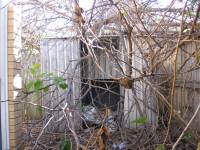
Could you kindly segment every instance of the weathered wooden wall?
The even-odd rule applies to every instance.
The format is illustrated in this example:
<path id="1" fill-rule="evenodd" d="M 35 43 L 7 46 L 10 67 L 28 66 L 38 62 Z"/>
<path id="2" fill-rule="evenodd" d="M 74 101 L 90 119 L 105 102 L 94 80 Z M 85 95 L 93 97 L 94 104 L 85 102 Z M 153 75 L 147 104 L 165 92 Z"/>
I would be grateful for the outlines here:
<path id="1" fill-rule="evenodd" d="M 154 111 L 156 110 L 156 106 L 157 100 L 156 96 L 152 89 L 145 83 L 141 80 L 137 81 L 134 81 L 132 89 L 127 89 L 125 88 L 124 108 L 125 122 L 129 127 L 135 127 L 138 125 L 133 122 L 136 120 L 142 117 L 146 117 L 149 123 L 155 125 L 156 125 L 157 121 L 156 119 L 157 115 Z M 132 42 L 133 44 L 132 49 L 133 47 L 132 70 L 132 77 L 135 78 L 140 77 L 141 73 L 142 73 L 145 66 L 145 63 L 142 56 L 140 52 L 140 47 L 141 45 L 136 44 L 133 40 Z M 128 46 L 128 42 L 127 38 L 124 38 L 120 39 L 120 48 L 122 52 L 123 60 L 127 62 L 128 58 L 128 54 L 127 52 Z M 122 63 L 123 68 L 126 73 L 128 69 L 128 63 Z M 145 50 L 144 46 L 143 45 L 143 50 Z"/>
<path id="2" fill-rule="evenodd" d="M 49 39 L 45 39 L 41 41 L 41 56 L 42 72 L 47 73 L 53 73 L 55 77 L 56 76 L 62 76 L 67 79 L 66 83 L 68 84 L 68 90 L 66 91 L 59 90 L 57 94 L 52 95 L 52 93 L 49 94 L 44 97 L 43 102 L 44 105 L 51 108 L 55 108 L 60 103 L 59 107 L 63 107 L 66 103 L 74 105 L 78 102 L 80 95 L 80 88 L 81 84 L 80 79 L 80 71 L 79 67 L 80 63 L 80 41 L 76 38 L 71 38 L 73 39 L 67 38 L 62 38 L 58 39 L 50 38 Z M 59 127 L 56 127 L 60 130 L 64 130 L 63 126 L 60 122 L 56 124 L 56 119 L 59 119 L 59 117 L 64 114 L 61 111 L 61 114 L 54 114 L 57 116 L 52 125 L 54 125 L 58 124 Z M 77 115 L 73 118 L 78 122 L 79 120 Z M 53 83 L 52 82 L 52 81 L 47 82 L 47 84 Z M 52 92 L 55 87 L 52 87 L 51 90 Z M 65 99 L 61 104 L 60 101 L 64 99 Z"/>
<path id="3" fill-rule="evenodd" d="M 177 70 L 181 68 L 181 72 L 177 71 L 176 83 L 175 93 L 173 102 L 174 108 L 177 112 L 180 112 L 180 114 L 186 122 L 190 120 L 196 109 L 200 101 L 199 92 L 200 94 L 200 71 L 199 67 L 200 61 L 200 46 L 199 41 L 190 41 L 182 45 L 179 49 L 177 60 Z M 137 81 L 134 83 L 134 91 L 132 90 L 125 89 L 125 114 L 129 112 L 129 116 L 127 120 L 129 120 L 129 125 L 131 125 L 131 122 L 141 116 L 141 111 L 146 113 L 146 115 L 151 123 L 155 124 L 157 121 L 157 114 L 149 108 L 156 109 L 156 104 L 157 106 L 159 100 L 159 96 L 148 86 L 145 83 Z M 139 47 L 133 42 L 133 49 L 134 53 L 133 60 L 133 66 L 137 68 L 139 71 L 143 71 L 145 64 L 144 60 L 139 51 Z M 164 69 L 162 65 L 158 68 L 157 73 L 167 73 L 169 76 L 173 74 L 173 71 L 175 55 L 172 55 L 168 60 L 163 63 L 165 67 Z M 195 129 L 199 130 L 198 127 L 200 123 L 200 111 L 192 124 Z M 157 83 L 156 82 L 160 83 L 166 79 L 166 77 L 159 77 L 156 79 L 152 77 L 149 81 Z M 133 92 L 135 91 L 138 98 L 139 103 L 138 104 L 133 96 Z M 140 74 L 135 70 L 133 68 L 133 77 L 136 77 Z M 163 93 L 168 98 L 170 90 Z M 145 52 L 145 45 L 138 45 L 143 48 L 143 52 Z M 127 50 L 126 42 L 125 40 L 125 47 Z M 170 87 L 171 82 L 168 82 Z M 124 66 L 126 69 L 127 67 L 125 64 Z M 137 108 L 142 108 L 140 110 Z M 126 56 L 126 54 L 123 55 Z"/>
<path id="4" fill-rule="evenodd" d="M 198 41 L 196 42 L 190 42 L 186 43 L 180 48 L 178 56 L 177 63 L 178 68 L 180 68 L 184 63 L 184 66 L 181 72 L 177 77 L 175 93 L 174 101 L 175 109 L 180 112 L 180 115 L 187 121 L 189 121 L 194 113 L 197 107 L 200 102 L 200 82 L 199 55 L 200 49 L 199 51 L 200 46 Z M 200 118 L 200 112 L 198 112 L 198 114 L 194 121 L 192 125 L 197 129 L 199 130 Z"/>
<path id="5" fill-rule="evenodd" d="M 58 76 L 62 76 L 68 79 L 68 84 L 71 79 L 73 79 L 73 98 L 74 100 L 78 98 L 80 93 L 79 88 L 75 86 L 79 86 L 78 81 L 79 83 L 80 73 L 79 65 L 80 63 L 80 42 L 77 38 L 67 39 L 63 38 L 57 39 L 49 38 L 51 39 L 44 39 L 41 43 L 41 56 L 42 72 L 49 73 L 53 73 L 53 74 Z"/>

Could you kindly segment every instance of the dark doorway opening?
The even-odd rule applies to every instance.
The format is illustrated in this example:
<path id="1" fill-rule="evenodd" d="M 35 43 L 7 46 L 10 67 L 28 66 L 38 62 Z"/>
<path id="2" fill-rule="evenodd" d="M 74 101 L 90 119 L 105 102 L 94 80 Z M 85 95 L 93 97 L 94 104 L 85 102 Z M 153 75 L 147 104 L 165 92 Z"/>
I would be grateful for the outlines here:
<path id="1" fill-rule="evenodd" d="M 117 111 L 118 107 L 118 104 L 120 100 L 120 84 L 117 82 L 111 79 L 99 79 L 97 80 L 91 80 L 90 82 L 87 80 L 83 80 L 82 89 L 82 95 L 84 95 L 82 102 L 83 105 L 91 105 L 96 107 L 100 109 L 104 109 L 104 108 L 108 107 L 112 109 L 112 111 Z"/>

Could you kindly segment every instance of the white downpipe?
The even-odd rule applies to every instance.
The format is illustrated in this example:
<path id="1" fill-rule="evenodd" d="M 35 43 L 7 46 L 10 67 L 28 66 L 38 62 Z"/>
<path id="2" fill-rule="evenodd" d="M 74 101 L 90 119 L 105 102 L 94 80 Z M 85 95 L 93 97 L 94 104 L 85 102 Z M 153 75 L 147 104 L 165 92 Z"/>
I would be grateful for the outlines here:
<path id="1" fill-rule="evenodd" d="M 2 150 L 8 150 L 10 149 L 9 140 L 9 132 L 8 107 L 8 68 L 8 63 L 7 56 L 8 58 L 7 47 L 7 10 L 7 6 L 1 8 L 3 5 L 2 1 L 0 0 L 0 40 L 0 69 L 1 87 L 1 100 L 2 102 L 0 103 L 1 105 L 1 129 L 2 145 Z"/>

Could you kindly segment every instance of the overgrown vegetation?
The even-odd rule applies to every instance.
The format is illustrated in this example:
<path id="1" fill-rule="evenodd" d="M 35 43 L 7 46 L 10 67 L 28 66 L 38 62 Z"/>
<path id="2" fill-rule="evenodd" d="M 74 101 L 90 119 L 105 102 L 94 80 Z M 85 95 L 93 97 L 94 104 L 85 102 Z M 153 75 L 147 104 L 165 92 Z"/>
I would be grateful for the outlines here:
<path id="1" fill-rule="evenodd" d="M 90 8 L 81 8 L 89 5 L 89 1 L 83 1 L 84 5 L 77 0 L 64 0 L 48 1 L 31 0 L 15 2 L 23 7 L 22 16 L 23 23 L 22 30 L 24 56 L 30 55 L 34 49 L 42 56 L 40 61 L 30 64 L 23 63 L 29 75 L 24 76 L 25 84 L 23 92 L 27 95 L 21 101 L 29 104 L 42 113 L 41 118 L 31 124 L 27 133 L 33 133 L 34 128 L 40 126 L 38 131 L 27 141 L 27 145 L 33 149 L 61 149 L 65 150 L 76 149 L 97 149 L 101 150 L 110 149 L 151 149 L 155 150 L 178 149 L 199 149 L 200 102 L 199 103 L 200 89 L 199 36 L 200 0 L 186 0 L 182 1 L 174 0 L 169 2 L 146 0 L 92 0 Z M 114 95 L 120 98 L 117 104 L 105 103 L 107 98 Z M 61 44 L 55 42 L 58 37 L 65 38 L 63 43 L 67 41 L 68 45 L 60 50 Z M 71 44 L 77 39 L 81 42 L 76 45 L 81 49 L 78 55 Z M 45 38 L 49 38 L 44 45 L 50 52 L 44 54 L 40 44 Z M 44 64 L 48 62 L 53 66 L 57 65 L 57 60 L 62 61 L 63 67 L 52 68 Z M 38 104 L 29 98 L 37 93 Z M 118 85 L 120 88 L 119 92 L 114 88 Z M 87 107 L 83 102 L 86 98 Z M 51 46 L 50 41 L 56 45 Z M 56 54 L 55 58 L 50 54 Z"/>

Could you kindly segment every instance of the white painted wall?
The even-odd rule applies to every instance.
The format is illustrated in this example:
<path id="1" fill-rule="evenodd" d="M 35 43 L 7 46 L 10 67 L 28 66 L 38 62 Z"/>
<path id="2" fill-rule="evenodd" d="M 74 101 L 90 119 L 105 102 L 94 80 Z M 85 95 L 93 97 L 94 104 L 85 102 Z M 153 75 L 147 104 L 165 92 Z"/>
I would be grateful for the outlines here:
<path id="1" fill-rule="evenodd" d="M 4 0 L 0 0 L 0 40 L 0 70 L 1 88 L 1 104 L 0 102 L 1 108 L 1 132 L 2 142 L 1 146 L 2 150 L 6 150 L 10 149 L 9 146 L 9 135 L 8 116 L 8 81 L 7 62 L 7 7 L 8 1 Z"/>

